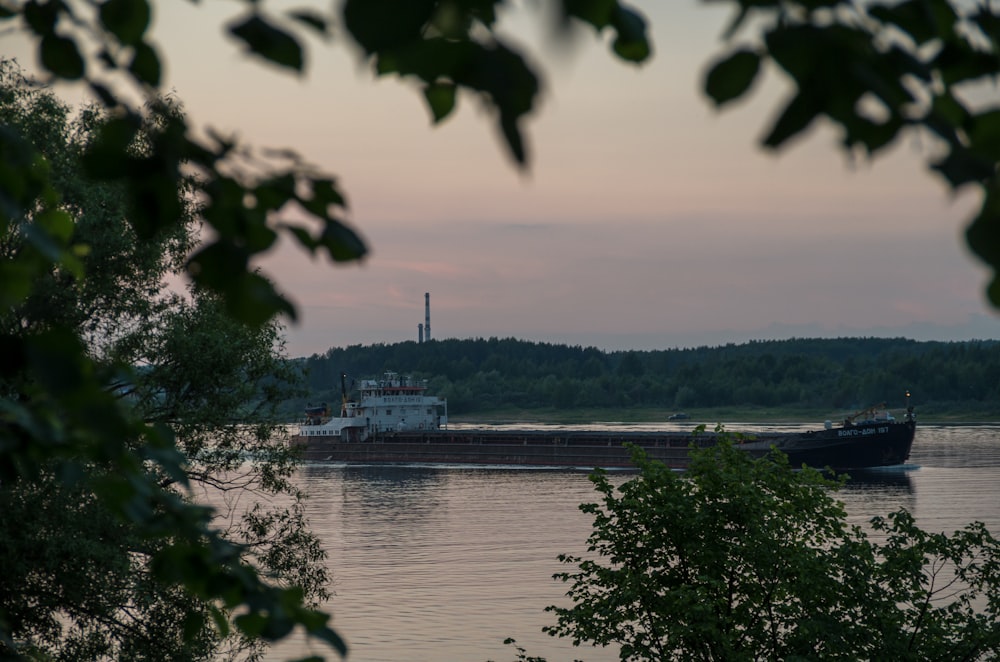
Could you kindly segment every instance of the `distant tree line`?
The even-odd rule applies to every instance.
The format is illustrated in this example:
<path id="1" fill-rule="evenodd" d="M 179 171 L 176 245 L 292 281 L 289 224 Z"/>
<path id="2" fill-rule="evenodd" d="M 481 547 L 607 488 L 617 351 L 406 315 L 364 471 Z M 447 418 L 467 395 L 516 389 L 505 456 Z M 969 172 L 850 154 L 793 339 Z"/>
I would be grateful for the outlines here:
<path id="1" fill-rule="evenodd" d="M 797 339 L 683 349 L 605 352 L 596 348 L 532 342 L 508 338 L 491 338 L 347 346 L 297 361 L 305 374 L 306 395 L 288 404 L 290 411 L 308 402 L 340 402 L 340 373 L 347 373 L 349 387 L 352 380 L 375 377 L 388 370 L 428 380 L 431 392 L 447 398 L 451 415 L 511 408 L 663 407 L 680 410 L 707 407 L 777 407 L 850 410 L 885 402 L 900 408 L 909 389 L 922 407 L 959 405 L 964 408 L 991 409 L 1000 401 L 1000 341 L 924 342 L 898 338 Z"/>

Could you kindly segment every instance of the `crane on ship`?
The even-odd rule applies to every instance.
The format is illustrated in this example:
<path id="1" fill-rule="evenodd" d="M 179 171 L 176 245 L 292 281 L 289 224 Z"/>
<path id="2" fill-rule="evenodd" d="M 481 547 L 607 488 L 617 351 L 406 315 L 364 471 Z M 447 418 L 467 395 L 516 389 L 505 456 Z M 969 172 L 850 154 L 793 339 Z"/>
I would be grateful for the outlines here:
<path id="1" fill-rule="evenodd" d="M 856 412 L 846 417 L 843 424 L 847 427 L 855 425 L 856 419 L 869 420 L 875 418 L 877 412 L 886 410 L 887 404 L 884 402 L 877 405 L 874 405 Z"/>

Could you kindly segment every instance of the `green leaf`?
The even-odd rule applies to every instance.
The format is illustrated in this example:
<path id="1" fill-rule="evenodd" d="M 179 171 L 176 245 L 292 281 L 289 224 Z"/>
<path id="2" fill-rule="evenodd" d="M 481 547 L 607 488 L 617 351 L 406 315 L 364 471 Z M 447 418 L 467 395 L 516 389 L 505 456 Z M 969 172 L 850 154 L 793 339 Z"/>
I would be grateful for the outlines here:
<path id="1" fill-rule="evenodd" d="M 330 627 L 325 626 L 318 629 L 309 630 L 309 634 L 329 644 L 343 657 L 348 656 L 348 647 L 345 641 Z"/>
<path id="2" fill-rule="evenodd" d="M 965 149 L 954 145 L 952 149 L 945 157 L 931 163 L 931 169 L 940 173 L 947 181 L 952 188 L 956 189 L 966 184 L 983 183 L 995 175 L 995 161 L 975 156 Z"/>
<path id="3" fill-rule="evenodd" d="M 965 234 L 971 249 L 988 264 L 1000 272 L 1000 198 L 995 191 L 987 193 L 979 213 L 967 229 Z"/>
<path id="4" fill-rule="evenodd" d="M 141 42 L 150 22 L 151 12 L 147 0 L 107 0 L 101 5 L 99 13 L 102 24 L 125 45 L 135 45 Z"/>
<path id="5" fill-rule="evenodd" d="M 527 162 L 527 153 L 523 138 L 516 118 L 508 116 L 501 116 L 500 123 L 501 131 L 507 145 L 510 150 L 511 154 L 519 165 L 524 166 Z"/>
<path id="6" fill-rule="evenodd" d="M 253 191 L 258 207 L 264 210 L 271 211 L 279 209 L 295 197 L 295 190 L 296 184 L 294 176 L 290 174 L 287 174 L 267 180 L 258 185 Z"/>
<path id="7" fill-rule="evenodd" d="M 756 52 L 742 48 L 712 66 L 705 80 L 705 91 L 719 107 L 730 101 L 739 98 L 749 90 L 759 73 L 761 58 Z"/>
<path id="8" fill-rule="evenodd" d="M 424 88 L 424 95 L 433 117 L 434 123 L 439 123 L 450 115 L 455 108 L 456 100 L 456 88 L 454 84 L 440 83 L 429 85 Z"/>
<path id="9" fill-rule="evenodd" d="M 332 259 L 338 262 L 354 261 L 361 258 L 367 253 L 367 249 L 361 237 L 347 226 L 335 220 L 328 220 L 318 240 L 318 246 L 325 248 Z"/>
<path id="10" fill-rule="evenodd" d="M 240 249 L 231 241 L 220 239 L 205 246 L 191 257 L 188 263 L 188 270 L 192 278 L 216 291 L 225 292 L 230 288 L 235 288 L 241 276 L 246 273 L 248 264 L 248 256 L 246 251 Z"/>
<path id="11" fill-rule="evenodd" d="M 1000 161 L 1000 110 L 990 110 L 971 117 L 966 123 L 966 132 L 968 136 L 968 148 L 970 152 L 996 163 Z"/>
<path id="12" fill-rule="evenodd" d="M 345 0 L 343 7 L 344 24 L 348 32 L 368 54 L 372 54 L 394 49 L 422 38 L 424 26 L 431 21 L 438 4 L 435 0 Z"/>
<path id="13" fill-rule="evenodd" d="M 234 620 L 235 625 L 249 638 L 259 638 L 263 633 L 267 624 L 267 618 L 263 615 L 257 612 L 252 612 L 238 616 Z"/>
<path id="14" fill-rule="evenodd" d="M 289 231 L 296 239 L 310 254 L 314 254 L 316 249 L 319 245 L 318 241 L 314 239 L 308 229 L 298 226 L 287 224 L 280 226 Z"/>
<path id="15" fill-rule="evenodd" d="M 283 314 L 293 321 L 297 318 L 295 307 L 277 292 L 273 284 L 259 274 L 251 273 L 233 282 L 225 284 L 226 301 L 227 309 L 234 318 L 253 327 L 258 327 Z"/>
<path id="16" fill-rule="evenodd" d="M 113 179 L 126 178 L 131 172 L 128 156 L 128 150 L 139 132 L 139 123 L 135 117 L 127 116 L 110 120 L 101 126 L 96 139 L 89 146 L 83 157 L 83 163 L 86 174 L 96 179 Z"/>
<path id="17" fill-rule="evenodd" d="M 617 4 L 617 0 L 563 0 L 562 4 L 564 15 L 575 17 L 590 24 L 599 30 L 611 24 L 612 17 Z"/>
<path id="18" fill-rule="evenodd" d="M 920 46 L 934 39 L 950 40 L 954 35 L 954 25 L 958 17 L 948 0 L 907 0 L 892 6 L 880 5 L 874 7 L 869 11 L 870 15 L 885 23 L 889 23 L 912 37 L 915 43 Z"/>
<path id="19" fill-rule="evenodd" d="M 44 37 L 53 33 L 61 8 L 59 2 L 40 2 L 37 0 L 30 0 L 24 5 L 23 12 L 23 16 L 25 21 L 36 35 Z"/>
<path id="20" fill-rule="evenodd" d="M 68 38 L 57 35 L 53 33 L 48 33 L 42 37 L 40 44 L 40 52 L 42 65 L 49 71 L 58 77 L 70 80 L 77 80 L 83 77 L 85 69 L 84 61 L 74 41 Z"/>
<path id="21" fill-rule="evenodd" d="M 811 90 L 800 89 L 797 95 L 788 103 L 762 143 L 769 148 L 778 148 L 788 140 L 808 128 L 813 121 L 822 111 L 822 103 Z"/>
<path id="22" fill-rule="evenodd" d="M 646 23 L 642 16 L 636 12 L 617 6 L 612 19 L 612 24 L 617 31 L 617 35 L 613 43 L 613 50 L 618 56 L 627 61 L 637 63 L 645 61 L 651 54 L 652 50 L 646 32 Z"/>
<path id="23" fill-rule="evenodd" d="M 228 28 L 229 32 L 244 43 L 250 52 L 259 56 L 275 64 L 301 72 L 304 64 L 302 49 L 297 40 L 291 35 L 267 22 L 258 15 L 254 14 L 242 21 L 231 23 Z"/>
<path id="24" fill-rule="evenodd" d="M 159 58 L 152 46 L 145 42 L 141 42 L 135 45 L 133 57 L 129 67 L 130 72 L 140 81 L 152 87 L 159 87 L 161 79 L 161 66 Z"/>
<path id="25" fill-rule="evenodd" d="M 117 105 L 117 100 L 113 93 L 104 85 L 92 81 L 90 84 L 90 88 L 93 93 L 100 101 L 104 106 L 111 107 Z"/>
<path id="26" fill-rule="evenodd" d="M 335 181 L 331 179 L 314 179 L 311 186 L 313 198 L 316 201 L 322 206 L 324 214 L 327 206 L 333 205 L 339 207 L 347 207 L 346 200 L 337 187 Z"/>
<path id="27" fill-rule="evenodd" d="M 977 81 L 981 79 L 993 77 L 1000 73 L 1000 63 L 994 53 L 981 51 L 970 47 L 966 44 L 952 41 L 943 44 L 940 50 L 931 62 L 931 66 L 938 71 L 942 80 L 946 85 L 951 86 L 967 81 Z"/>
<path id="28" fill-rule="evenodd" d="M 330 33 L 327 21 L 322 15 L 315 11 L 308 9 L 291 10 L 286 14 L 292 19 L 312 29 L 323 37 L 329 37 Z"/>
<path id="29" fill-rule="evenodd" d="M 221 637 L 225 637 L 228 636 L 230 629 L 228 620 L 225 614 L 218 608 L 214 606 L 210 606 L 210 613 L 216 628 Z"/>

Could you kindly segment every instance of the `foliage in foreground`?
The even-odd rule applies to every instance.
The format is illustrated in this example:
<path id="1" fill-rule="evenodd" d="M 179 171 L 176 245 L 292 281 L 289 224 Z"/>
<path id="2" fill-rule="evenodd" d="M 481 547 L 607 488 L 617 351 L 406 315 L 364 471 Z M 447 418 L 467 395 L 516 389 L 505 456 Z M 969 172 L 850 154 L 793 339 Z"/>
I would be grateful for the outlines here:
<path id="1" fill-rule="evenodd" d="M 295 554 L 316 560 L 319 550 L 301 536 L 301 511 L 246 513 L 235 530 L 221 528 L 214 512 L 188 498 L 196 481 L 241 492 L 247 484 L 216 481 L 251 453 L 274 468 L 252 476 L 255 487 L 288 495 L 287 463 L 264 429 L 230 426 L 206 453 L 204 427 L 191 426 L 192 414 L 232 413 L 201 399 L 200 389 L 232 371 L 211 372 L 218 354 L 201 354 L 200 379 L 185 377 L 161 350 L 189 344 L 182 318 L 156 329 L 162 269 L 192 284 L 192 293 L 215 305 L 213 319 L 230 331 L 249 333 L 270 352 L 278 315 L 295 320 L 296 308 L 253 264 L 283 236 L 310 253 L 341 262 L 357 260 L 367 252 L 363 241 L 344 219 L 348 205 L 336 181 L 287 150 L 253 151 L 220 131 L 194 126 L 165 99 L 161 86 L 164 63 L 151 39 L 153 0 L 32 0 L 0 3 L 0 23 L 7 34 L 19 32 L 37 45 L 38 62 L 48 82 L 80 82 L 93 95 L 96 122 L 79 135 L 75 150 L 43 150 L 40 145 L 71 144 L 71 135 L 33 135 L 13 120 L 0 123 L 0 399 L 0 482 L 10 502 L 5 532 L 30 524 L 13 555 L 37 548 L 60 552 L 46 559 L 18 556 L 20 575 L 0 586 L 0 655 L 175 659 L 208 657 L 218 639 L 233 634 L 255 642 L 280 640 L 298 627 L 346 655 L 346 645 L 313 603 L 323 580 L 284 554 L 265 551 L 280 536 Z M 461 91 L 469 92 L 489 110 L 514 161 L 523 168 L 529 160 L 521 123 L 534 110 L 541 85 L 529 62 L 497 28 L 498 12 L 508 1 L 400 2 L 346 0 L 320 10 L 296 8 L 275 12 L 263 2 L 242 3 L 225 33 L 255 57 L 295 74 L 304 71 L 307 38 L 330 37 L 337 22 L 375 73 L 417 81 L 436 122 L 452 114 Z M 598 6 L 566 0 L 560 4 L 564 20 L 614 34 L 612 49 L 620 59 L 639 63 L 650 55 L 643 17 L 614 0 Z M 77 568 L 63 546 L 48 546 L 51 528 L 24 522 L 34 514 L 57 519 L 61 514 L 32 508 L 79 500 L 72 534 L 93 545 L 83 557 L 108 562 L 99 573 L 80 583 L 49 580 Z M 133 248 L 155 247 L 143 273 L 154 277 L 136 287 L 124 259 L 85 231 L 92 216 L 102 217 L 102 240 L 122 239 Z M 84 301 L 98 317 L 136 304 L 106 326 L 82 314 Z M 89 207 L 78 206 L 76 185 L 97 193 Z M 173 647 L 164 651 L 128 637 L 136 633 Z M 20 588 L 33 581 L 33 601 L 16 602 Z M 239 339 L 208 348 L 240 353 Z M 137 329 L 151 332 L 152 342 L 129 342 Z M 88 613 L 88 593 L 107 598 Z M 102 624 L 121 628 L 100 642 Z M 136 628 L 129 614 L 138 607 L 143 617 Z M 124 270 L 106 280 L 111 262 Z M 161 362 L 146 372 L 147 359 Z"/>
<path id="2" fill-rule="evenodd" d="M 1000 655 L 1000 543 L 978 522 L 950 535 L 923 531 L 905 509 L 872 520 L 869 532 L 847 522 L 844 507 L 830 492 L 839 484 L 810 469 L 792 469 L 783 456 L 757 462 L 728 442 L 695 452 L 692 467 L 680 474 L 633 451 L 640 473 L 617 488 L 604 471 L 591 476 L 601 500 L 580 507 L 595 518 L 586 556 L 562 555 L 559 560 L 575 568 L 554 576 L 567 584 L 572 606 L 550 606 L 558 623 L 545 629 L 550 635 L 571 638 L 575 644 L 619 645 L 621 660 L 891 659 L 896 660 L 974 660 Z"/>
<path id="3" fill-rule="evenodd" d="M 277 587 L 289 587 L 288 597 L 311 607 L 327 598 L 325 555 L 303 516 L 302 495 L 289 480 L 295 463 L 273 411 L 287 384 L 277 323 L 248 327 L 229 318 L 217 296 L 193 287 L 183 297 L 166 286 L 165 276 L 176 273 L 198 230 L 196 207 L 189 204 L 185 222 L 172 231 L 140 239 L 127 223 L 121 187 L 82 176 L 83 153 L 110 119 L 102 109 L 90 105 L 75 113 L 49 92 L 28 82 L 13 62 L 0 60 L 0 126 L 25 138 L 48 165 L 50 175 L 62 193 L 62 205 L 74 213 L 74 238 L 88 249 L 80 260 L 90 275 L 84 282 L 57 268 L 35 275 L 33 291 L 16 304 L 0 310 L 0 334 L 5 349 L 33 348 L 28 338 L 44 337 L 54 328 L 78 339 L 96 369 L 108 410 L 90 410 L 93 401 L 79 403 L 79 414 L 127 452 L 144 459 L 130 482 L 155 484 L 160 498 L 146 490 L 141 501 L 121 507 L 123 467 L 109 450 L 65 459 L 54 452 L 86 429 L 70 429 L 59 415 L 35 420 L 54 443 L 18 466 L 0 462 L 0 657 L 23 655 L 48 659 L 211 659 L 260 657 L 263 639 L 248 636 L 252 622 L 241 628 L 229 626 L 249 617 L 204 592 L 183 589 L 177 579 L 189 570 L 208 582 L 218 581 L 186 543 L 162 499 L 204 515 L 213 527 L 215 552 L 237 567 L 259 569 Z M 8 356 L 0 373 L 0 412 L 26 415 L 44 388 L 43 376 Z M 0 257 L 27 252 L 30 218 L 18 218 L 0 234 Z M 55 345 L 36 358 L 49 366 L 48 378 L 74 396 L 73 364 L 54 352 Z M 159 430 L 161 442 L 173 441 L 175 452 L 144 437 L 139 428 L 112 428 L 114 407 Z M 132 149 L 141 155 L 167 118 L 152 112 Z M 11 451 L 11 437 L 0 437 L 0 448 Z M 156 526 L 155 536 L 141 524 L 143 517 Z M 162 110 L 176 114 L 180 109 L 166 104 Z"/>

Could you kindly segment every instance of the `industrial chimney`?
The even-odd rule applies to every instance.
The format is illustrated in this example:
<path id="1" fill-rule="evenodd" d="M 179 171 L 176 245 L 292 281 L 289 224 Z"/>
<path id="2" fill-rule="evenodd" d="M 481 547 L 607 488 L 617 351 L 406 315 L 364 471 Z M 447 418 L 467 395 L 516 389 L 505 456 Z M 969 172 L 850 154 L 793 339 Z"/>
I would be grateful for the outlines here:
<path id="1" fill-rule="evenodd" d="M 418 324 L 418 343 L 423 343 L 423 330 L 424 326 L 421 322 L 421 324 Z"/>
<path id="2" fill-rule="evenodd" d="M 430 297 L 429 293 L 425 293 L 425 322 L 424 327 L 426 340 L 429 341 L 431 340 L 430 307 Z"/>

